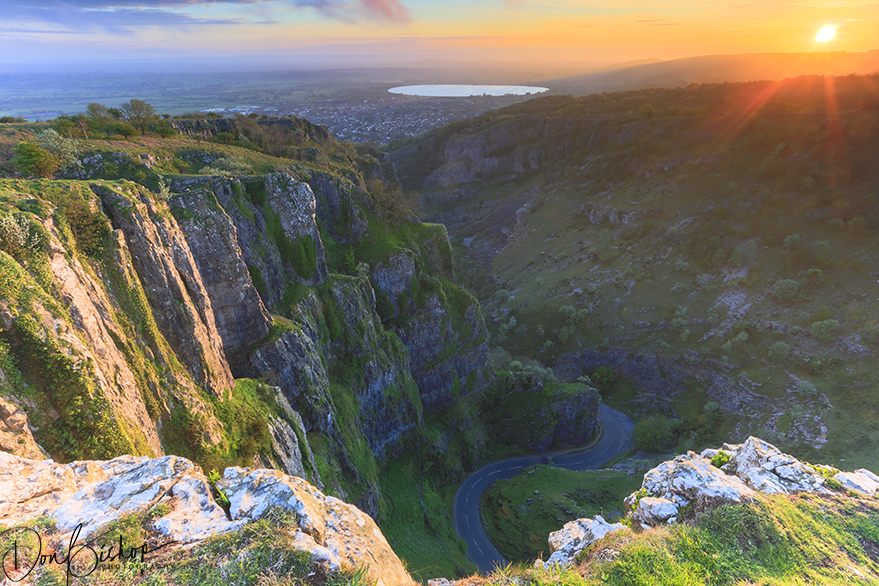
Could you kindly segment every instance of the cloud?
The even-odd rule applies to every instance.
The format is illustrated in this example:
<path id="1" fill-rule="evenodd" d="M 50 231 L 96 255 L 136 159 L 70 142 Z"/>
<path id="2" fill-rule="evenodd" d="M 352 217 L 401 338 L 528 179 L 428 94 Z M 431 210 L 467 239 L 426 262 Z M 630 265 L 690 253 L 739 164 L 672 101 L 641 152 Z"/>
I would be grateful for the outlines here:
<path id="1" fill-rule="evenodd" d="M 367 15 L 384 21 L 403 23 L 410 22 L 410 16 L 407 8 L 397 0 L 361 0 L 361 3 Z"/>
<path id="2" fill-rule="evenodd" d="M 379 20 L 394 23 L 406 23 L 411 21 L 408 9 L 398 0 L 57 0 L 46 2 L 39 0 L 4 0 L 2 11 L 3 20 L 7 22 L 34 21 L 53 24 L 74 30 L 92 30 L 99 28 L 114 30 L 129 30 L 149 26 L 176 28 L 240 24 L 244 21 L 234 18 L 210 18 L 212 8 L 236 6 L 257 8 L 272 5 L 277 7 L 294 9 L 311 8 L 321 13 L 324 17 L 345 22 L 355 22 L 361 19 Z M 197 16 L 186 10 L 201 8 Z M 249 24 L 261 24 L 271 19 L 263 19 Z"/>

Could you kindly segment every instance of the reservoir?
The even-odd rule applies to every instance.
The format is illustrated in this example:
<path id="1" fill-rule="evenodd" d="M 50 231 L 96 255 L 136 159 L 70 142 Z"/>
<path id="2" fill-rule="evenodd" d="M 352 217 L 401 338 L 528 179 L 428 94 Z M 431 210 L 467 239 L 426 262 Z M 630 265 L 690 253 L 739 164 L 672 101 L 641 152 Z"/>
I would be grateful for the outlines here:
<path id="1" fill-rule="evenodd" d="M 452 85 L 436 84 L 434 85 L 415 85 L 394 87 L 389 89 L 390 93 L 412 96 L 435 97 L 455 97 L 488 96 L 523 95 L 536 94 L 548 91 L 549 88 L 542 87 L 528 86 L 482 85 Z"/>

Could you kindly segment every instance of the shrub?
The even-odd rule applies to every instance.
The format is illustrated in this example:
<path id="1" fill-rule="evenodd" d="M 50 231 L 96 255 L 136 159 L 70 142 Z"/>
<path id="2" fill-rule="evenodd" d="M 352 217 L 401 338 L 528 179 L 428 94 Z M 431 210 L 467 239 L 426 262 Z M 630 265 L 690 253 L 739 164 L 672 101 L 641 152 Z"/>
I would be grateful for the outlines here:
<path id="1" fill-rule="evenodd" d="M 797 391 L 807 396 L 812 397 L 817 396 L 818 392 L 816 386 L 812 383 L 808 381 L 802 379 L 798 381 L 797 387 Z"/>
<path id="2" fill-rule="evenodd" d="M 775 363 L 782 363 L 787 360 L 790 350 L 790 345 L 783 342 L 776 342 L 769 348 L 768 355 L 770 360 Z"/>
<path id="3" fill-rule="evenodd" d="M 715 467 L 719 468 L 728 463 L 730 459 L 730 455 L 724 452 L 717 452 L 712 458 L 710 464 Z"/>
<path id="4" fill-rule="evenodd" d="M 826 320 L 813 322 L 810 327 L 811 335 L 823 342 L 828 343 L 832 342 L 835 336 L 834 332 L 839 329 L 840 325 L 838 321 L 834 319 L 830 319 Z"/>
<path id="5" fill-rule="evenodd" d="M 14 167 L 27 176 L 34 176 L 47 178 L 51 178 L 61 165 L 60 160 L 54 155 L 45 149 L 31 142 L 24 141 L 18 144 L 13 151 L 16 155 L 11 161 Z"/>
<path id="6" fill-rule="evenodd" d="M 634 440 L 636 447 L 646 452 L 658 452 L 672 445 L 675 441 L 673 432 L 679 423 L 675 420 L 670 420 L 666 417 L 661 415 L 653 415 L 647 419 L 639 422 L 635 425 L 634 432 Z"/>
<path id="7" fill-rule="evenodd" d="M 800 244 L 801 240 L 799 234 L 794 234 L 789 236 L 785 238 L 783 242 L 784 246 L 788 248 L 792 248 Z"/>
<path id="8" fill-rule="evenodd" d="M 779 279 L 775 284 L 771 295 L 778 300 L 782 302 L 788 302 L 794 299 L 797 295 L 799 293 L 800 285 L 798 281 L 791 279 Z"/>

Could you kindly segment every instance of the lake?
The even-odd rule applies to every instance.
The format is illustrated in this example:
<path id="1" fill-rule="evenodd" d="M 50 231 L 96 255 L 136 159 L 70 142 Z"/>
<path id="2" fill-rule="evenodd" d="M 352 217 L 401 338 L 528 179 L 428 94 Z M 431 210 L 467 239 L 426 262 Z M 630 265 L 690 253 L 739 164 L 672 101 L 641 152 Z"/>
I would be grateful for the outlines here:
<path id="1" fill-rule="evenodd" d="M 548 91 L 549 88 L 542 87 L 528 86 L 482 85 L 452 85 L 437 84 L 433 85 L 416 85 L 395 87 L 387 90 L 391 93 L 413 96 L 436 97 L 465 97 L 486 95 L 490 96 L 523 95 L 536 94 Z"/>

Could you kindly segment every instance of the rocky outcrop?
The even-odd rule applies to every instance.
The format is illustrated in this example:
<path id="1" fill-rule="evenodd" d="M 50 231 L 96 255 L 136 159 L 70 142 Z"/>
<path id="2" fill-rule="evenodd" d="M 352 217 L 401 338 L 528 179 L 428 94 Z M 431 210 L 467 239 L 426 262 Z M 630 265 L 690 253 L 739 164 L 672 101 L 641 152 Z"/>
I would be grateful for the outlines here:
<path id="1" fill-rule="evenodd" d="M 864 469 L 859 469 L 852 472 L 838 472 L 832 477 L 844 488 L 866 496 L 873 497 L 879 493 L 879 476 L 868 470 Z"/>
<path id="2" fill-rule="evenodd" d="M 358 200 L 362 198 L 354 197 L 359 188 L 343 178 L 320 172 L 313 172 L 310 184 L 316 196 L 316 213 L 323 225 L 327 226 L 334 240 L 345 243 L 357 243 L 368 228 L 368 222 Z"/>
<path id="3" fill-rule="evenodd" d="M 540 564 L 546 567 L 557 565 L 562 566 L 569 565 L 575 562 L 577 555 L 586 547 L 612 533 L 623 531 L 629 531 L 628 527 L 620 523 L 608 524 L 600 514 L 591 519 L 579 519 L 566 523 L 561 530 L 550 533 L 548 540 L 551 556 L 545 561 L 536 560 L 535 565 Z"/>
<path id="4" fill-rule="evenodd" d="M 824 477 L 816 470 L 791 456 L 783 453 L 774 446 L 758 438 L 750 437 L 745 443 L 740 445 L 725 444 L 722 448 L 731 452 L 731 457 L 724 469 L 734 473 L 753 489 L 763 493 L 823 492 Z"/>
<path id="5" fill-rule="evenodd" d="M 573 142 L 588 142 L 587 130 L 596 127 L 596 121 L 587 119 L 545 117 L 541 118 L 521 118 L 490 126 L 485 129 L 452 137 L 444 145 L 443 165 L 430 174 L 424 181 L 424 186 L 437 185 L 444 187 L 464 183 L 468 183 L 505 173 L 520 174 L 539 170 L 545 159 L 552 158 L 556 152 L 567 152 L 572 149 L 571 141 L 559 138 L 570 136 L 577 137 Z"/>
<path id="6" fill-rule="evenodd" d="M 632 519 L 644 528 L 678 520 L 680 509 L 689 505 L 701 510 L 725 503 L 737 503 L 749 501 L 759 493 L 766 493 L 826 492 L 824 476 L 814 467 L 801 462 L 759 438 L 749 437 L 747 441 L 738 445 L 724 444 L 719 450 L 709 449 L 699 454 L 691 452 L 661 464 L 645 474 L 641 491 L 634 493 L 625 499 L 625 504 L 632 513 Z M 730 458 L 720 469 L 710 463 L 719 452 Z"/>
<path id="7" fill-rule="evenodd" d="M 306 183 L 296 181 L 288 175 L 277 175 L 267 175 L 265 184 L 266 194 L 266 203 L 279 218 L 280 226 L 288 240 L 295 245 L 302 238 L 310 240 L 315 250 L 315 259 L 316 267 L 313 273 L 307 275 L 299 274 L 300 267 L 292 267 L 303 284 L 317 286 L 324 282 L 328 276 L 324 248 L 316 221 L 316 200 L 310 186 Z"/>
<path id="8" fill-rule="evenodd" d="M 587 442 L 595 430 L 599 404 L 597 391 L 583 383 L 573 388 L 552 386 L 547 389 L 543 380 L 536 373 L 520 371 L 510 373 L 497 383 L 501 394 L 496 397 L 497 408 L 489 416 L 496 441 L 522 446 L 534 453 L 544 452 L 554 445 L 581 445 Z"/>
<path id="9" fill-rule="evenodd" d="M 38 459 L 42 458 L 46 455 L 43 449 L 37 444 L 29 427 L 26 412 L 13 403 L 0 396 L 0 452 L 5 452 L 25 458 Z M 0 368 L 0 386 L 5 382 L 5 375 Z"/>
<path id="10" fill-rule="evenodd" d="M 103 531 L 113 522 L 128 516 L 150 514 L 148 522 L 154 531 L 181 546 L 192 547 L 211 535 L 241 529 L 246 523 L 260 519 L 279 509 L 292 512 L 295 526 L 278 530 L 288 531 L 296 548 L 310 552 L 313 561 L 330 574 L 358 566 L 368 566 L 367 578 L 389 586 L 414 584 L 372 519 L 356 508 L 335 498 L 326 496 L 304 480 L 275 471 L 227 468 L 216 486 L 229 500 L 228 513 L 215 502 L 211 485 L 198 467 L 186 459 L 174 456 L 153 459 L 124 456 L 108 461 L 80 461 L 65 465 L 46 460 L 30 460 L 0 452 L 0 515 L 7 524 L 16 524 L 42 515 L 55 519 L 55 530 L 64 537 L 81 525 L 81 542 Z"/>
<path id="11" fill-rule="evenodd" d="M 455 286 L 436 279 L 436 274 L 450 276 L 451 258 L 447 258 L 442 246 L 448 241 L 444 230 L 426 243 L 427 259 L 421 258 L 412 250 L 405 248 L 395 250 L 383 261 L 375 264 L 371 272 L 371 283 L 376 292 L 377 304 L 382 320 L 401 340 L 409 352 L 411 372 L 419 391 L 422 403 L 427 411 L 436 411 L 451 405 L 458 397 L 484 385 L 487 381 L 484 373 L 488 363 L 488 333 L 478 303 L 473 296 Z M 431 289 L 441 289 L 443 298 Z"/>
<path id="12" fill-rule="evenodd" d="M 189 214 L 180 214 L 179 225 L 185 234 L 212 306 L 217 330 L 223 342 L 223 348 L 227 353 L 253 345 L 268 334 L 271 324 L 271 319 L 253 283 L 238 243 L 237 231 L 231 219 L 217 204 L 215 196 L 206 190 L 201 189 L 186 192 L 176 197 L 171 204 L 186 209 Z"/>
<path id="13" fill-rule="evenodd" d="M 159 328 L 195 381 L 217 396 L 226 397 L 233 384 L 232 375 L 222 350 L 223 344 L 217 329 L 211 301 L 186 238 L 165 204 L 140 193 L 137 187 L 121 193 L 104 186 L 96 186 L 95 190 L 101 198 L 114 226 L 124 233 L 134 266 L 140 278 Z"/>

